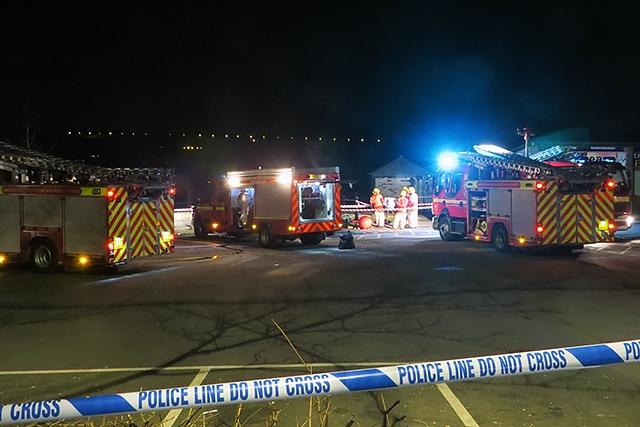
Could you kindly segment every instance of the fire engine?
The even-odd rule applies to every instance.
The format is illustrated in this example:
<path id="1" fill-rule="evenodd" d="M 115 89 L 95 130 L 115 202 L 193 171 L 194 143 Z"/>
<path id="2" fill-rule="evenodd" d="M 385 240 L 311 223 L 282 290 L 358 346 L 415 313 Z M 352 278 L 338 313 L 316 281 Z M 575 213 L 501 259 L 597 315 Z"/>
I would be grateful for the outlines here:
<path id="1" fill-rule="evenodd" d="M 86 165 L 0 142 L 0 245 L 0 264 L 8 262 L 26 262 L 35 272 L 48 273 L 56 271 L 59 267 L 78 268 L 94 265 L 114 265 L 126 263 L 137 257 L 174 252 L 174 232 L 173 211 L 174 203 L 173 170 L 157 168 L 105 168 Z"/>
<path id="2" fill-rule="evenodd" d="M 441 167 L 434 184 L 433 209 L 433 226 L 444 240 L 460 240 L 467 238 L 492 243 L 498 251 L 506 251 L 513 247 L 552 246 L 569 251 L 582 248 L 584 244 L 612 241 L 615 232 L 613 201 L 613 185 L 605 169 L 595 166 L 554 166 L 533 160 L 494 146 L 475 146 L 473 152 L 458 153 L 457 158 L 461 163 L 450 163 Z"/>
<path id="3" fill-rule="evenodd" d="M 281 169 L 265 169 L 228 172 L 225 177 L 214 181 L 214 194 L 210 202 L 194 207 L 193 226 L 197 238 L 204 238 L 210 233 L 233 235 L 257 232 L 259 244 L 263 247 L 274 247 L 288 240 L 300 239 L 304 245 L 317 245 L 328 235 L 342 228 L 340 201 L 339 167 L 328 168 L 298 169 L 292 167 Z"/>

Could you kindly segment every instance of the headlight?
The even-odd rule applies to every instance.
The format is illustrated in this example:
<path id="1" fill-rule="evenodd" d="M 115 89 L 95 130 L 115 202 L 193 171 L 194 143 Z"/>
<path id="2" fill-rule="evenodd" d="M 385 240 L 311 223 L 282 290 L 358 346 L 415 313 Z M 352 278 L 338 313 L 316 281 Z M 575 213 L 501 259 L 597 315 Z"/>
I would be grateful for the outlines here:
<path id="1" fill-rule="evenodd" d="M 634 217 L 629 215 L 628 217 L 627 215 L 626 222 L 627 226 L 632 226 L 635 220 L 635 218 Z"/>

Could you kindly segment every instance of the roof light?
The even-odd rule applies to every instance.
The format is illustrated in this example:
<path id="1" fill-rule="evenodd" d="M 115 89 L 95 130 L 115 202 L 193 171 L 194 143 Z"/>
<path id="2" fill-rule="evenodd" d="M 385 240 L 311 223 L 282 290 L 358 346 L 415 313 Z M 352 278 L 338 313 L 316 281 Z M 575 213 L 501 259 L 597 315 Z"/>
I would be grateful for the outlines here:
<path id="1" fill-rule="evenodd" d="M 438 158 L 438 165 L 441 169 L 446 170 L 450 170 L 455 168 L 458 164 L 458 157 L 456 153 L 451 152 L 447 152 L 441 154 Z"/>
<path id="2" fill-rule="evenodd" d="M 289 173 L 283 173 L 279 175 L 278 176 L 276 179 L 277 182 L 284 184 L 291 184 L 292 179 L 292 175 L 289 171 Z"/>

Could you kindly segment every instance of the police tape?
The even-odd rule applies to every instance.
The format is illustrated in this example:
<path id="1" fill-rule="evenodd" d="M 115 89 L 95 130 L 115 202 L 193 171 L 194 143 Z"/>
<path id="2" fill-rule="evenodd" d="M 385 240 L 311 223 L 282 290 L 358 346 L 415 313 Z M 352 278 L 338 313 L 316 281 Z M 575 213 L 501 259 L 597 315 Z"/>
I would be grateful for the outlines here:
<path id="1" fill-rule="evenodd" d="M 368 212 L 372 213 L 373 209 L 368 205 L 341 205 L 341 210 L 343 213 L 348 212 Z M 418 210 L 431 209 L 432 205 L 431 203 L 420 203 L 418 206 Z M 390 208 L 388 207 L 382 210 L 385 212 L 394 212 L 397 210 L 394 208 Z"/>
<path id="2" fill-rule="evenodd" d="M 562 371 L 640 361 L 640 340 L 619 342 L 458 359 L 328 373 L 321 373 L 274 378 L 124 393 L 92 397 L 61 399 L 12 404 L 0 406 L 0 424 L 4 425 L 121 414 L 226 405 L 253 402 L 267 402 L 292 398 L 321 396 L 450 382 Z"/>

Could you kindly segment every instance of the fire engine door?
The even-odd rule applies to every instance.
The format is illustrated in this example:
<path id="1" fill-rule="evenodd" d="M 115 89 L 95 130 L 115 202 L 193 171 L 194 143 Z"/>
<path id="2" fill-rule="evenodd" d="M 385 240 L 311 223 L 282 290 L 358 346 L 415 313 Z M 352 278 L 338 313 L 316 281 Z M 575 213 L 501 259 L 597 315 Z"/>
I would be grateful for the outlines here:
<path id="1" fill-rule="evenodd" d="M 156 206 L 156 200 L 152 201 L 131 201 L 129 206 L 130 218 L 129 227 L 130 225 L 130 254 L 129 259 L 139 256 L 149 255 L 157 253 Z"/>
<path id="2" fill-rule="evenodd" d="M 595 228 L 592 210 L 593 203 L 592 198 L 592 194 L 564 194 L 560 203 L 560 244 L 587 243 L 593 242 L 595 238 L 593 235 Z"/>

